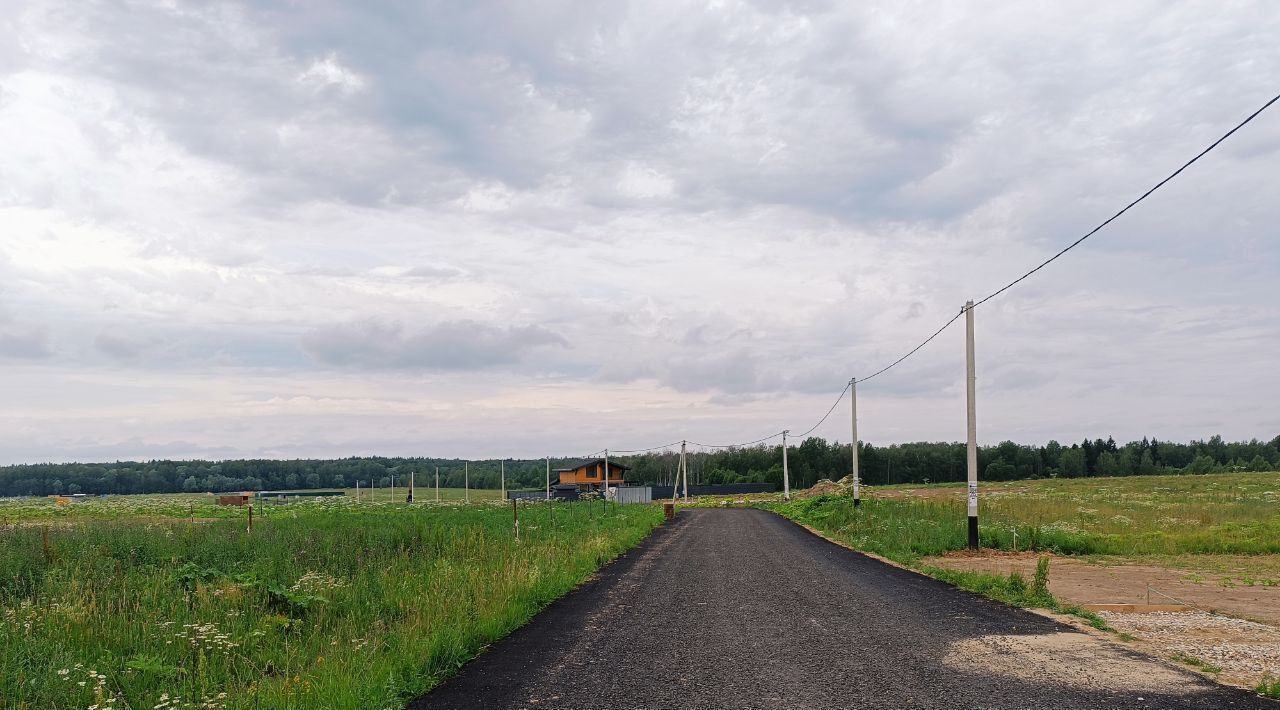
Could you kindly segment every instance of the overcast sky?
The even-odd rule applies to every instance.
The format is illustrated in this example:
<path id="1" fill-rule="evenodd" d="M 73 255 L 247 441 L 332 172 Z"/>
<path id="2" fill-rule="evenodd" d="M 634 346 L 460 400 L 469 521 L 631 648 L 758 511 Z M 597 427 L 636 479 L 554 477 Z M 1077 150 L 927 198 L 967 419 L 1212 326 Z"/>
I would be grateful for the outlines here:
<path id="1" fill-rule="evenodd" d="M 957 312 L 1060 249 L 1176 168 L 1280 90 L 1280 4 L 1272 2 L 970 3 L 706 2 L 702 3 L 70 2 L 4 2 L 0 23 L 0 463 L 174 457 L 425 455 L 470 457 L 568 455 L 689 440 L 726 444 L 813 426 L 851 376 L 865 376 L 902 355 Z M 1273 108 L 1152 198 L 1040 273 L 976 312 L 981 442 L 1195 437 L 1270 438 L 1280 434 L 1280 108 Z M 963 320 L 914 357 L 859 389 L 860 435 L 873 443 L 965 438 Z M 815 434 L 848 441 L 847 400 Z"/>

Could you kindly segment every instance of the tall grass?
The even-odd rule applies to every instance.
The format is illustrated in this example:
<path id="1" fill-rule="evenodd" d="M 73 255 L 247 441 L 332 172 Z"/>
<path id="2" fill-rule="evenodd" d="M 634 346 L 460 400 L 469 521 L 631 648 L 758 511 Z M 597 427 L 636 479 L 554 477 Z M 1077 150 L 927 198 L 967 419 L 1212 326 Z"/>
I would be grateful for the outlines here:
<path id="1" fill-rule="evenodd" d="M 1027 550 L 1076 555 L 1280 554 L 1280 473 L 1210 476 L 1164 476 L 1036 481 L 987 485 L 980 505 L 981 543 L 986 548 Z M 852 542 L 856 546 L 894 559 L 909 560 L 965 548 L 968 542 L 963 488 L 946 490 L 914 488 L 893 490 L 891 497 L 881 493 L 855 510 L 847 496 L 812 498 L 774 507 L 785 515 L 801 517 Z"/>
<path id="2" fill-rule="evenodd" d="M 599 565 L 641 540 L 662 518 L 657 507 L 590 504 L 541 504 L 521 506 L 521 540 L 513 540 L 510 507 L 495 505 L 451 506 L 355 505 L 339 500 L 296 504 L 258 517 L 250 534 L 241 519 L 190 521 L 158 518 L 105 520 L 68 518 L 57 525 L 10 525 L 0 536 L 0 708 L 131 707 L 374 708 L 402 706 L 591 574 Z"/>

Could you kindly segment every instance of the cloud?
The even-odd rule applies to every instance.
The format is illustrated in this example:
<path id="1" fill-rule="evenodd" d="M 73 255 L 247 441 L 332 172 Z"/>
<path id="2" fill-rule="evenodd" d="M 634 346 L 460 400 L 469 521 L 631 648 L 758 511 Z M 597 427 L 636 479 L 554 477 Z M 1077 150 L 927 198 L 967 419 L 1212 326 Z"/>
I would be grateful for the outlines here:
<path id="1" fill-rule="evenodd" d="M 956 312 L 1074 240 L 1259 106 L 1279 68 L 1280 9 L 1263 1 L 1218 8 L 1189 4 L 1012 4 L 991 8 L 779 2 L 654 2 L 638 13 L 619 3 L 415 5 L 265 2 L 92 4 L 50 0 L 15 4 L 0 27 L 0 246 L 0 390 L 27 392 L 0 402 L 0 451 L 138 452 L 149 446 L 282 454 L 491 446 L 498 428 L 526 449 L 596 450 L 612 438 L 740 440 L 812 424 L 851 375 L 863 377 L 902 356 Z M 1274 294 L 1280 260 L 1280 205 L 1268 189 L 1280 151 L 1275 107 L 1138 207 L 1019 287 L 982 307 L 977 317 L 981 437 L 1037 440 L 1100 435 L 1205 436 L 1204 422 L 1247 438 L 1276 428 L 1280 381 L 1268 376 L 1280 326 Z M 867 440 L 963 437 L 963 331 L 959 323 L 899 366 L 859 388 Z M 301 400 L 324 403 L 327 419 L 303 419 L 304 405 L 246 423 L 243 413 Z M 59 406 L 35 415 L 27 403 L 55 397 Z M 834 415 L 817 434 L 840 434 L 842 418 Z"/>
<path id="2" fill-rule="evenodd" d="M 469 370 L 478 370 L 517 363 L 535 349 L 548 346 L 569 347 L 569 342 L 561 336 L 541 326 L 497 327 L 471 321 L 451 321 L 408 333 L 400 322 L 368 320 L 316 329 L 302 339 L 305 350 L 320 363 L 347 368 Z"/>
<path id="3" fill-rule="evenodd" d="M 49 340 L 48 329 L 36 327 L 21 328 L 12 326 L 5 327 L 0 323 L 0 358 L 25 359 L 44 359 L 53 355 Z"/>
<path id="4" fill-rule="evenodd" d="M 404 270 L 403 275 L 407 277 L 432 281 L 446 280 L 458 277 L 464 274 L 462 271 L 453 267 L 439 266 L 421 265 Z"/>

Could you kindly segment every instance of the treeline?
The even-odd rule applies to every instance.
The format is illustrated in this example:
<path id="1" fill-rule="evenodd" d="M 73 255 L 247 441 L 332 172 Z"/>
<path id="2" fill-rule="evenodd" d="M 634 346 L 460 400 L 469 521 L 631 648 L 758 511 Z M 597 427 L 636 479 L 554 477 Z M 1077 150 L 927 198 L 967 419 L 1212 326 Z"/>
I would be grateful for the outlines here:
<path id="1" fill-rule="evenodd" d="M 1166 473 L 1206 474 L 1223 472 L 1280 470 L 1280 435 L 1269 441 L 1226 442 L 1218 435 L 1207 440 L 1178 443 L 1148 438 L 1119 445 L 1111 437 L 1066 445 L 1053 440 L 1042 446 L 1021 445 L 1009 440 L 994 446 L 978 447 L 979 480 L 998 481 L 1061 477 L 1148 475 Z M 860 444 L 859 459 L 862 480 L 869 485 L 965 481 L 966 477 L 966 447 L 963 443 L 921 442 L 878 447 L 866 442 Z M 771 482 L 782 485 L 781 446 L 773 446 L 689 454 L 690 483 Z M 840 479 L 851 471 L 851 453 L 848 444 L 830 443 L 820 438 L 810 438 L 788 449 L 788 465 L 792 487 L 805 488 L 822 478 Z M 629 460 L 641 480 L 668 483 L 673 479 L 679 454 L 663 452 Z"/>
<path id="2" fill-rule="evenodd" d="M 334 460 L 283 460 L 169 461 L 14 465 L 0 468 L 0 496 L 71 494 L 113 494 L 246 491 L 289 489 L 341 488 L 367 487 L 407 487 L 412 473 L 418 488 L 433 488 L 438 467 L 441 487 L 462 488 L 467 478 L 471 488 L 500 488 L 501 467 L 505 465 L 508 488 L 542 488 L 546 478 L 546 460 L 506 461 L 465 461 L 457 459 L 356 457 Z M 552 468 L 567 465 L 570 459 L 552 459 Z"/>
<path id="3" fill-rule="evenodd" d="M 545 485 L 547 460 L 463 461 L 458 459 L 355 457 L 336 460 L 263 460 L 122 462 L 91 464 L 37 464 L 0 467 L 0 496 L 67 494 L 115 494 L 324 488 L 366 486 L 406 486 L 412 472 L 420 489 L 431 489 L 438 467 L 441 487 L 463 487 L 467 468 L 471 488 L 499 488 L 501 466 L 505 466 L 508 488 L 540 489 Z M 980 480 L 999 481 L 1059 477 L 1110 476 L 1280 470 L 1280 435 L 1269 441 L 1226 442 L 1218 435 L 1207 440 L 1178 443 L 1147 438 L 1119 445 L 1111 438 L 1088 440 L 1067 445 L 1052 441 L 1042 446 L 1021 445 L 1010 441 L 978 449 Z M 862 478 L 868 485 L 962 481 L 966 478 L 965 445 L 960 443 L 924 442 L 878 447 L 869 443 L 860 444 L 859 455 Z M 690 484 L 768 482 L 782 486 L 781 446 L 759 446 L 689 454 Z M 811 437 L 787 449 L 792 487 L 805 488 L 822 478 L 840 478 L 850 473 L 850 446 Z M 669 484 L 674 480 L 679 453 L 670 451 L 616 459 L 632 468 L 627 477 L 628 483 Z M 575 459 L 551 459 L 552 469 L 570 465 Z"/>

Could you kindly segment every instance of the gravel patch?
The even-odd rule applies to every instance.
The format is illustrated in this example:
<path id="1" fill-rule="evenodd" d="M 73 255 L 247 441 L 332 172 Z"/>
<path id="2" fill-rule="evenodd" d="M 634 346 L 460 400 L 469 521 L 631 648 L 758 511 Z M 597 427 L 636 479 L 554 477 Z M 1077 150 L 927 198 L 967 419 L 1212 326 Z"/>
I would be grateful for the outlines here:
<path id="1" fill-rule="evenodd" d="M 1106 612 L 1099 614 L 1114 628 L 1154 644 L 1171 654 L 1183 654 L 1219 667 L 1225 672 L 1254 684 L 1267 675 L 1280 676 L 1280 629 L 1255 622 L 1198 611 L 1188 612 L 1160 612 L 1144 614 Z"/>

